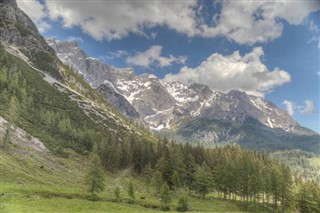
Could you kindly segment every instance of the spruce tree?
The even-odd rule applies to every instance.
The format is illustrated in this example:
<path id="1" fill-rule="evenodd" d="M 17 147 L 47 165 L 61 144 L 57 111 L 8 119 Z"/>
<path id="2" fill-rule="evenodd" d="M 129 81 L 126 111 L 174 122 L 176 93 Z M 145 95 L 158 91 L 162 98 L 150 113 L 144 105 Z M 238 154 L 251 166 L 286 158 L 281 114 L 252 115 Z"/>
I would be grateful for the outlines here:
<path id="1" fill-rule="evenodd" d="M 171 202 L 170 188 L 169 187 L 167 183 L 165 182 L 164 182 L 161 187 L 160 194 L 161 201 L 163 209 L 163 210 L 167 210 L 169 209 L 169 205 Z"/>
<path id="2" fill-rule="evenodd" d="M 104 178 L 104 173 L 99 156 L 97 155 L 95 151 L 91 154 L 88 170 L 86 175 L 85 182 L 87 186 L 87 191 L 93 196 L 97 193 L 103 191 L 105 187 Z"/>
<path id="3" fill-rule="evenodd" d="M 177 188 L 178 189 L 181 185 L 181 183 L 180 178 L 177 171 L 174 171 L 172 175 L 171 176 L 171 181 L 173 185 L 173 188 L 176 195 Z"/>
<path id="4" fill-rule="evenodd" d="M 152 174 L 153 170 L 152 170 L 150 162 L 149 162 L 145 168 L 144 169 L 142 174 L 146 183 L 147 187 L 147 191 L 149 192 L 149 187 L 152 180 Z"/>
<path id="5" fill-rule="evenodd" d="M 6 131 L 3 138 L 4 144 L 10 143 L 11 141 L 11 136 L 14 130 L 14 126 L 18 116 L 18 101 L 15 96 L 13 96 L 10 98 L 9 109 L 9 115 L 7 124 Z"/>
<path id="6" fill-rule="evenodd" d="M 203 163 L 202 166 L 198 167 L 194 175 L 194 180 L 195 178 L 194 185 L 193 183 L 195 189 L 199 195 L 201 195 L 202 198 L 206 197 L 205 196 L 209 191 L 209 189 L 212 185 L 212 181 L 213 181 L 212 177 L 211 170 L 206 164 L 207 163 Z"/>
<path id="7" fill-rule="evenodd" d="M 159 172 L 158 170 L 154 172 L 152 178 L 151 184 L 155 187 L 155 190 L 156 194 L 159 194 L 161 186 L 162 186 L 163 181 L 162 174 L 161 175 L 160 170 Z"/>

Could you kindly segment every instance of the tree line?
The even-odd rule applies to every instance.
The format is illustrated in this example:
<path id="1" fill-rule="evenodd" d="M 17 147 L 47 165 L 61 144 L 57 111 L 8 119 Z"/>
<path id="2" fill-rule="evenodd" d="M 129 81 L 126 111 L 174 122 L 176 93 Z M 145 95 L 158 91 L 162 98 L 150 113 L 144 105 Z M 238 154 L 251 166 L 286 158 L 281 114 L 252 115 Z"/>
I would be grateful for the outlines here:
<path id="1" fill-rule="evenodd" d="M 314 212 L 309 209 L 320 210 L 320 190 L 318 184 L 314 182 L 309 182 L 305 183 L 299 178 L 294 178 L 288 166 L 282 164 L 277 160 L 268 157 L 268 153 L 261 153 L 243 149 L 239 146 L 228 146 L 212 148 L 205 148 L 201 145 L 193 146 L 186 144 L 177 144 L 164 138 L 153 144 L 149 142 L 132 137 L 122 141 L 112 137 L 97 143 L 97 155 L 100 157 L 102 166 L 109 171 L 114 171 L 121 169 L 132 167 L 136 174 L 143 177 L 148 188 L 151 186 L 154 190 L 156 194 L 160 194 L 164 184 L 168 186 L 173 195 L 178 191 L 185 190 L 204 199 L 208 193 L 216 193 L 218 198 L 233 201 L 241 201 L 244 206 L 255 204 L 259 204 L 264 208 L 271 207 L 276 211 L 280 211 L 284 212 L 288 209 L 293 209 L 297 208 L 304 212 Z M 298 194 L 294 192 L 298 190 Z"/>

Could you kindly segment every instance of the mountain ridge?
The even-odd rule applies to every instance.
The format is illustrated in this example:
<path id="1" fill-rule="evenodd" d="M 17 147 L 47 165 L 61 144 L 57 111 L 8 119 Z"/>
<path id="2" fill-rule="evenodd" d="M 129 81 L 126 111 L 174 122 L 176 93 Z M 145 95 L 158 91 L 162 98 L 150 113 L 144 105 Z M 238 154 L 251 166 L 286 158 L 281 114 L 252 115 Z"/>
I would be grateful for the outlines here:
<path id="1" fill-rule="evenodd" d="M 263 124 L 271 128 L 280 128 L 286 131 L 294 132 L 294 128 L 301 125 L 294 121 L 287 112 L 279 108 L 271 102 L 259 97 L 248 95 L 243 92 L 233 90 L 228 93 L 216 92 L 212 91 L 208 86 L 195 83 L 188 85 L 178 82 L 165 82 L 150 74 L 135 75 L 133 69 L 129 68 L 115 68 L 105 64 L 96 59 L 88 57 L 83 50 L 80 49 L 76 42 L 66 42 L 68 41 L 57 42 L 51 38 L 46 40 L 57 52 L 58 57 L 67 64 L 76 70 L 94 87 L 98 87 L 103 84 L 111 90 L 118 94 L 122 95 L 136 110 L 146 121 L 149 125 L 155 129 L 162 125 L 166 128 L 170 128 L 170 123 L 175 123 L 163 113 L 174 115 L 184 114 L 187 117 L 209 117 L 222 120 L 242 122 L 249 116 L 258 120 Z M 163 118 L 166 117 L 166 122 L 161 123 L 159 116 Z M 84 60 L 85 58 L 87 66 L 82 66 Z M 90 64 L 97 64 L 98 69 Z M 89 81 L 89 77 L 97 81 Z M 82 56 L 77 58 L 79 51 Z M 100 75 L 98 78 L 94 77 Z"/>
<path id="2" fill-rule="evenodd" d="M 136 75 L 132 68 L 116 68 L 101 62 L 97 59 L 88 56 L 79 46 L 76 42 L 58 42 L 51 38 L 46 40 L 51 45 L 56 45 L 57 54 L 65 64 L 72 67 L 86 79 L 93 79 L 90 84 L 96 88 L 120 111 L 125 114 L 132 109 L 137 113 L 137 117 L 141 118 L 152 130 L 171 137 L 179 142 L 202 143 L 210 146 L 218 144 L 240 144 L 246 148 L 273 150 L 277 146 L 281 149 L 287 149 L 301 147 L 297 142 L 291 144 L 287 141 L 299 138 L 306 142 L 302 142 L 303 146 L 310 146 L 304 150 L 313 151 L 309 147 L 317 148 L 318 133 L 303 127 L 286 112 L 271 102 L 260 97 L 249 95 L 243 92 L 235 90 L 225 93 L 211 90 L 208 86 L 195 83 L 189 85 L 179 82 L 166 82 L 149 73 Z M 99 82 L 94 80 L 95 76 L 99 76 Z M 259 143 L 255 143 L 255 137 Z M 80 65 L 85 62 L 86 66 Z M 200 129 L 198 124 L 202 124 Z"/>

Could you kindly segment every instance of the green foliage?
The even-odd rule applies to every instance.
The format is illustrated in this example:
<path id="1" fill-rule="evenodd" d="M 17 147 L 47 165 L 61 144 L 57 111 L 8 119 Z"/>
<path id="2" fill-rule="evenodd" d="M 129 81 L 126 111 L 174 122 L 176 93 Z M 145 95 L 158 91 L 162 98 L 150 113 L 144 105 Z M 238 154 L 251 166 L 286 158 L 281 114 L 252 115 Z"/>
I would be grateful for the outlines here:
<path id="1" fill-rule="evenodd" d="M 85 180 L 85 184 L 87 185 L 87 191 L 91 193 L 92 196 L 96 193 L 103 191 L 105 187 L 104 178 L 104 172 L 102 167 L 101 164 L 99 156 L 95 153 L 92 153 L 90 157 L 90 160 L 88 169 Z"/>
<path id="2" fill-rule="evenodd" d="M 301 213 L 307 213 L 320 212 L 320 189 L 318 185 L 316 183 L 312 182 L 306 182 L 301 184 L 297 197 L 298 208 Z"/>
<path id="3" fill-rule="evenodd" d="M 160 191 L 161 187 L 163 183 L 162 173 L 161 175 L 160 170 L 159 172 L 158 170 L 154 172 L 152 177 L 151 184 L 155 187 L 156 191 L 156 193 L 157 195 Z"/>
<path id="4" fill-rule="evenodd" d="M 209 191 L 209 189 L 212 185 L 212 178 L 211 169 L 205 164 L 207 163 L 204 163 L 200 166 L 199 166 L 194 174 L 194 178 L 195 180 L 194 184 L 193 184 L 196 191 L 203 199 L 205 196 Z"/>
<path id="5" fill-rule="evenodd" d="M 18 108 L 19 108 L 18 104 L 19 104 L 15 96 L 13 96 L 10 98 L 9 109 L 9 113 L 7 125 L 5 133 L 3 139 L 4 145 L 11 142 L 11 136 L 14 130 L 14 126 L 18 117 Z"/>
<path id="6" fill-rule="evenodd" d="M 185 212 L 188 211 L 189 207 L 189 203 L 188 198 L 186 195 L 181 195 L 183 196 L 180 196 L 178 200 L 178 204 L 177 211 L 181 212 Z"/>
<path id="7" fill-rule="evenodd" d="M 104 136 L 110 132 L 98 125 L 93 121 L 79 108 L 77 104 L 71 101 L 67 94 L 63 94 L 43 80 L 41 75 L 32 69 L 20 60 L 1 50 L 0 55 L 0 115 L 12 123 L 14 123 L 25 130 L 30 134 L 37 137 L 44 142 L 49 149 L 54 149 L 59 146 L 66 148 L 71 148 L 81 153 L 91 150 L 92 144 L 104 135 Z M 16 110 L 10 106 L 10 101 L 11 97 L 16 98 Z M 12 112 L 17 116 L 12 116 Z"/>
<path id="8" fill-rule="evenodd" d="M 265 126 L 258 121 L 252 118 L 248 118 L 244 124 L 238 124 L 211 119 L 202 118 L 204 119 L 189 119 L 182 121 L 176 132 L 170 136 L 176 139 L 176 141 L 183 143 L 189 142 L 195 144 L 198 142 L 190 137 L 194 132 L 201 131 L 209 131 L 222 132 L 229 131 L 229 135 L 242 135 L 241 139 L 236 142 L 245 148 L 254 150 L 274 152 L 274 151 L 281 150 L 300 149 L 306 151 L 320 154 L 319 144 L 320 136 L 316 134 L 310 135 L 298 135 L 279 129 L 272 129 Z M 225 143 L 234 143 L 228 138 L 219 137 L 223 144 Z"/>
<path id="9" fill-rule="evenodd" d="M 135 193 L 132 181 L 131 179 L 128 186 L 128 196 L 133 199 L 135 199 Z"/>
<path id="10" fill-rule="evenodd" d="M 142 175 L 146 183 L 148 192 L 149 192 L 149 186 L 152 180 L 153 168 L 152 170 L 151 163 L 149 162 L 144 169 Z"/>
<path id="11" fill-rule="evenodd" d="M 116 186 L 114 190 L 114 195 L 117 202 L 119 202 L 121 198 L 121 196 L 120 187 L 118 186 Z"/>
<path id="12" fill-rule="evenodd" d="M 160 194 L 161 201 L 162 205 L 162 209 L 164 210 L 168 210 L 169 208 L 169 204 L 170 204 L 172 200 L 170 192 L 170 189 L 167 183 L 165 182 L 164 182 L 161 187 Z"/>

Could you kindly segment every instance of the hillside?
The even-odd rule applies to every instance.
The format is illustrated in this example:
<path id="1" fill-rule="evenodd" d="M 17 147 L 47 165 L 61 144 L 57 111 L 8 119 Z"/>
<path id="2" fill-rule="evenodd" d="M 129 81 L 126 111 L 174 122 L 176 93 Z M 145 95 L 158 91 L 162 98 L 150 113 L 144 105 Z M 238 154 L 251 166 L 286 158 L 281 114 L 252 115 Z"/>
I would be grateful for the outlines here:
<path id="1" fill-rule="evenodd" d="M 179 100 L 180 96 L 172 85 L 167 85 L 151 75 L 147 74 L 138 76 L 130 69 L 124 70 L 103 66 L 105 70 L 110 68 L 110 82 L 103 79 L 102 84 L 97 87 L 78 71 L 73 69 L 62 63 L 53 50 L 44 40 L 28 16 L 18 8 L 15 0 L 1 0 L 0 5 L 0 116 L 0 212 L 145 212 L 166 211 L 213 212 L 318 212 L 320 208 L 320 187 L 315 180 L 317 173 L 313 174 L 312 180 L 291 171 L 288 166 L 279 161 L 281 154 L 272 158 L 266 153 L 244 149 L 240 146 L 256 149 L 279 148 L 284 149 L 298 148 L 313 152 L 318 145 L 317 134 L 301 127 L 286 113 L 269 102 L 238 91 L 232 91 L 226 94 L 209 92 L 203 85 L 176 85 L 190 92 L 197 91 L 199 100 L 207 99 L 211 104 L 208 108 L 204 105 L 203 112 L 219 112 L 213 120 L 195 119 L 183 116 L 176 120 L 176 131 L 181 131 L 178 136 L 193 139 L 194 129 L 211 128 L 228 132 L 223 137 L 227 140 L 230 135 L 240 135 L 238 142 L 241 146 L 227 142 L 226 146 L 206 147 L 201 144 L 179 143 L 165 137 L 161 138 L 149 132 L 142 118 L 148 123 L 147 115 L 153 121 L 162 117 L 166 121 L 166 102 L 175 105 L 185 103 L 181 109 L 189 109 L 200 106 L 198 101 L 195 105 Z M 318 169 L 317 155 L 310 155 L 310 165 Z M 226 115 L 235 115 L 237 122 L 230 124 L 232 117 Z M 276 119 L 281 121 L 277 129 L 273 122 Z M 119 84 L 115 86 L 111 80 L 116 77 Z M 285 159 L 290 159 L 291 155 L 284 152 Z M 232 113 L 228 113 L 230 108 L 237 108 Z M 290 139 L 291 143 L 282 141 L 281 137 L 286 140 Z M 225 130 L 229 125 L 233 125 L 231 130 Z M 149 98 L 151 102 L 139 100 Z M 135 100 L 137 94 L 141 98 Z M 302 144 L 302 138 L 307 141 Z M 262 111 L 268 111 L 267 115 Z"/>
<path id="2" fill-rule="evenodd" d="M 133 169 L 129 168 L 112 172 L 105 172 L 104 176 L 106 185 L 104 192 L 100 193 L 97 201 L 90 201 L 90 196 L 86 191 L 86 186 L 83 185 L 87 168 L 87 157 L 76 153 L 70 149 L 64 150 L 68 157 L 60 157 L 48 150 L 41 141 L 25 132 L 24 130 L 17 128 L 14 132 L 11 143 L 4 147 L 1 143 L 0 179 L 1 177 L 0 199 L 1 203 L 0 208 L 1 212 L 30 212 L 34 213 L 39 212 L 136 212 L 151 212 L 160 211 L 162 207 L 161 201 L 158 196 L 154 194 L 155 187 L 146 185 L 145 176 L 137 176 Z M 240 201 L 228 200 L 220 198 L 219 192 L 209 190 L 206 198 L 202 198 L 192 192 L 188 196 L 189 209 L 193 212 L 254 212 L 263 208 L 265 212 L 272 212 L 272 205 L 263 207 L 258 205 L 250 206 L 244 206 Z M 133 181 L 135 192 L 135 198 L 133 202 L 127 194 L 127 188 L 130 181 Z M 3 134 L 6 130 L 7 121 L 0 117 L 0 133 Z M 116 187 L 120 187 L 121 193 L 121 202 L 117 201 L 114 195 L 114 191 Z M 178 197 L 173 197 L 173 200 L 169 207 L 173 211 L 178 205 Z M 177 194 L 184 193 L 180 188 Z"/>

